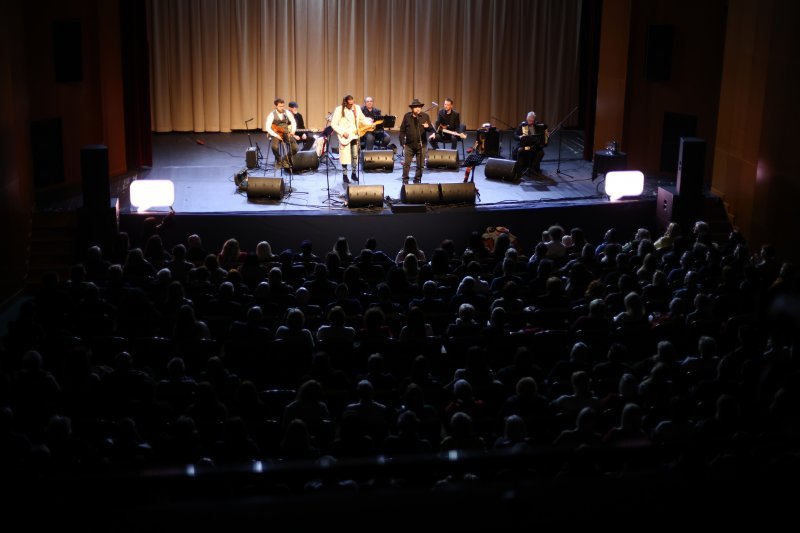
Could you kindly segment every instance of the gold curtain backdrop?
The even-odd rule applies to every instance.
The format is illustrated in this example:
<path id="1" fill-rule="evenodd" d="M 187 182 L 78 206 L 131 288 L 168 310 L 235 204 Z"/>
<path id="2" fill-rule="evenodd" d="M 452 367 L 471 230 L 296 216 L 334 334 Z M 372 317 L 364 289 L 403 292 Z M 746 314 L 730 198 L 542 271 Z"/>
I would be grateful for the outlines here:
<path id="1" fill-rule="evenodd" d="M 368 94 L 383 113 L 401 117 L 415 96 L 427 105 L 451 97 L 469 130 L 488 122 L 504 127 L 497 119 L 516 126 L 531 109 L 551 127 L 578 104 L 578 49 L 581 0 L 148 0 L 151 71 L 151 110 L 153 131 L 225 132 L 245 128 L 245 119 L 254 118 L 249 127 L 262 129 L 276 97 L 298 102 L 308 128 L 323 129 L 326 117 L 346 94 L 352 94 L 360 105 Z"/>

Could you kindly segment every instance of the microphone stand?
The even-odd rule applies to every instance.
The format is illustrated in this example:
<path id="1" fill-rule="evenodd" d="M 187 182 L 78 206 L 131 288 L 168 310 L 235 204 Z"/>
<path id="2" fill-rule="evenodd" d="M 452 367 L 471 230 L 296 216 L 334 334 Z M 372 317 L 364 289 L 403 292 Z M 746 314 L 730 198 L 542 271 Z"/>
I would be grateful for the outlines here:
<path id="1" fill-rule="evenodd" d="M 256 168 L 259 170 L 267 170 L 262 168 L 261 163 L 263 159 L 263 156 L 259 145 L 257 140 L 255 144 L 256 149 L 257 159 L 257 164 Z M 249 125 L 248 122 L 253 121 L 252 117 L 251 119 L 245 120 L 245 124 L 248 138 L 249 145 L 252 149 L 253 143 L 251 137 Z"/>
<path id="2" fill-rule="evenodd" d="M 420 140 L 420 151 L 417 157 L 417 160 L 420 165 L 420 171 L 426 164 L 427 150 L 424 149 L 425 145 L 428 141 L 428 139 L 423 137 L 424 128 L 421 128 L 421 123 L 419 117 L 415 117 L 417 122 L 417 127 L 418 133 Z M 432 105 L 426 109 L 424 109 L 420 115 L 420 117 L 423 113 L 427 114 L 427 111 L 429 111 L 435 107 L 438 107 L 438 103 L 432 101 Z M 420 164 L 420 158 L 424 158 L 423 159 Z M 420 176 L 420 184 L 421 182 L 421 174 Z"/>
<path id="3" fill-rule="evenodd" d="M 493 115 L 489 117 L 491 118 L 502 124 L 508 128 L 508 131 L 512 132 L 512 138 L 513 136 L 513 132 L 516 128 L 512 126 L 498 118 Z M 511 141 L 511 137 L 509 137 L 509 144 L 508 142 L 509 150 L 509 151 L 510 156 L 513 152 L 512 153 Z"/>
<path id="4" fill-rule="evenodd" d="M 554 127 L 554 132 L 557 132 L 559 135 L 558 158 L 556 173 L 559 174 L 563 174 L 566 176 L 574 179 L 574 177 L 568 174 L 561 172 L 560 167 L 561 163 L 562 143 L 562 135 L 560 132 L 560 130 L 566 120 L 570 118 L 578 109 L 578 106 L 576 106 Z"/>

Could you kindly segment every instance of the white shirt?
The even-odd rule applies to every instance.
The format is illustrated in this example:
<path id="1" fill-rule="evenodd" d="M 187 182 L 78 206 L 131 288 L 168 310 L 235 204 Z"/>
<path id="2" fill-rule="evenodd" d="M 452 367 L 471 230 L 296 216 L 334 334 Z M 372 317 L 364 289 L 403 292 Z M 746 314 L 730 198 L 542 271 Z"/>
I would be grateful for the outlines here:
<path id="1" fill-rule="evenodd" d="M 265 126 L 265 130 L 269 135 L 278 139 L 282 139 L 279 134 L 272 130 L 272 126 L 276 113 L 280 116 L 276 109 L 269 113 L 267 117 Z M 290 124 L 289 129 L 289 133 L 293 135 L 296 130 L 296 122 L 292 113 L 287 110 L 285 110 L 283 114 L 288 120 Z"/>

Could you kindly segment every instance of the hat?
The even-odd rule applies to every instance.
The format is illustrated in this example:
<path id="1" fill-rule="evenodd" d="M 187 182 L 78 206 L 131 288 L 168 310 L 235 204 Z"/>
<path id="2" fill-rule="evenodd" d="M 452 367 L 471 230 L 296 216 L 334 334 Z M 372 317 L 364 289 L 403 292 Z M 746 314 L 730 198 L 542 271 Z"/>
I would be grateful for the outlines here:
<path id="1" fill-rule="evenodd" d="M 417 107 L 422 107 L 425 105 L 416 98 L 414 98 L 410 105 L 408 106 L 412 108 Z"/>

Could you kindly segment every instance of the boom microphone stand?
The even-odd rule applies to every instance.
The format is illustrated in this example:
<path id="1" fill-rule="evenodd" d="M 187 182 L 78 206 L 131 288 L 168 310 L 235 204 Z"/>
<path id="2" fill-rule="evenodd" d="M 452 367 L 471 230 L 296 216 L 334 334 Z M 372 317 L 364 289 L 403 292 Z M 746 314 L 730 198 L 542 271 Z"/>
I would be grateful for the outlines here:
<path id="1" fill-rule="evenodd" d="M 553 133 L 559 132 L 558 159 L 556 173 L 561 174 L 574 179 L 574 177 L 568 174 L 561 172 L 560 167 L 561 163 L 562 143 L 562 135 L 560 131 L 565 121 L 571 117 L 577 110 L 579 106 L 575 106 L 556 126 L 553 131 Z"/>

